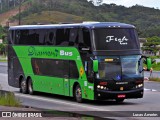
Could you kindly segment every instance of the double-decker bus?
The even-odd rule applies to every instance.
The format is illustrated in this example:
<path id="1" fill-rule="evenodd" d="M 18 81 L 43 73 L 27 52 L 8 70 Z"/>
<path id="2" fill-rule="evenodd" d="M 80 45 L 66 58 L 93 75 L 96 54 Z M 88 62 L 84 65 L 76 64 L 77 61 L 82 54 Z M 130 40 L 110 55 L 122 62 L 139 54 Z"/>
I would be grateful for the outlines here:
<path id="1" fill-rule="evenodd" d="M 9 85 L 20 89 L 20 92 L 25 93 L 33 94 L 37 91 L 61 95 L 74 97 L 77 102 L 82 102 L 83 99 L 94 100 L 99 100 L 114 99 L 118 102 L 123 102 L 124 99 L 137 98 L 143 98 L 143 88 L 144 82 L 142 60 L 139 40 L 134 26 L 129 24 L 114 22 L 85 22 L 87 23 L 66 24 L 44 25 L 27 25 L 10 27 L 9 31 L 8 60 L 8 81 Z"/>

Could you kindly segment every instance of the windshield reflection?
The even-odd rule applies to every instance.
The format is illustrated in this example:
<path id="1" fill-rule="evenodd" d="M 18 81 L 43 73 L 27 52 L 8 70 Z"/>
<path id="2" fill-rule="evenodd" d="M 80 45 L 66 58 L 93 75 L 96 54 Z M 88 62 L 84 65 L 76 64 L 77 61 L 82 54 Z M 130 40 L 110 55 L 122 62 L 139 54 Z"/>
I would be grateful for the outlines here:
<path id="1" fill-rule="evenodd" d="M 98 79 L 115 80 L 121 80 L 126 78 L 141 77 L 142 77 L 143 74 L 139 71 L 142 69 L 142 62 L 140 61 L 141 56 L 139 55 L 136 55 L 132 56 L 121 56 L 103 57 L 105 56 L 101 57 L 98 57 L 99 63 L 99 70 L 97 76 Z"/>

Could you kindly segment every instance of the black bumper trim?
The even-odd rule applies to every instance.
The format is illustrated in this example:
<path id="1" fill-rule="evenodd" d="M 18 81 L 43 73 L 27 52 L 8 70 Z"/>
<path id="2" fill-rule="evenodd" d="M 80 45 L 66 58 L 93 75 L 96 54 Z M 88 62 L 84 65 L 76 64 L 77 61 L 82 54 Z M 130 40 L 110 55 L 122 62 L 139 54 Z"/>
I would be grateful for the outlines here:
<path id="1" fill-rule="evenodd" d="M 98 99 L 96 100 L 101 99 L 117 99 L 118 97 L 116 96 L 123 94 L 125 94 L 126 97 L 123 99 L 137 98 L 142 98 L 143 97 L 143 93 L 144 89 L 143 88 L 139 88 L 139 89 L 127 91 L 111 91 L 97 90 L 95 93 L 95 99 Z"/>

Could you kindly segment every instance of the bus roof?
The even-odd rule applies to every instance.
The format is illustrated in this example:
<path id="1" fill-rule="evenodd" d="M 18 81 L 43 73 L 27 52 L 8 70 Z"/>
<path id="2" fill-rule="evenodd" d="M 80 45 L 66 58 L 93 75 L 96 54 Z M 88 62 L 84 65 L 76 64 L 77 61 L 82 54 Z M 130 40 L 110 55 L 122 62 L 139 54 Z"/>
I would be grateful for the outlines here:
<path id="1" fill-rule="evenodd" d="M 19 30 L 23 29 L 21 30 L 26 29 L 42 29 L 46 28 L 44 29 L 59 28 L 75 28 L 84 27 L 92 29 L 97 28 L 135 28 L 135 26 L 128 24 L 116 22 L 84 22 L 82 23 L 66 24 L 57 24 L 41 25 L 28 25 L 14 26 L 10 27 L 9 31 L 10 30 L 15 30 L 19 29 Z"/>

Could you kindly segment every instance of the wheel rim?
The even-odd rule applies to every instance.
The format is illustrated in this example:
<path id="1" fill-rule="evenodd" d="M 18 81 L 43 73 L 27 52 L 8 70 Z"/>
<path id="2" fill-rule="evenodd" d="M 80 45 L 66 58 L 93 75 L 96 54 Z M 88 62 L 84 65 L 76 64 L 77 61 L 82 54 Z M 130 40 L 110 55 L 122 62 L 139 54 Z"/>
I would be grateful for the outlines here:
<path id="1" fill-rule="evenodd" d="M 29 84 L 29 92 L 32 93 L 33 91 L 32 87 L 32 83 L 30 79 Z"/>
<path id="2" fill-rule="evenodd" d="M 26 85 L 25 81 L 22 81 L 21 86 L 22 91 L 25 91 L 26 89 Z"/>
<path id="3" fill-rule="evenodd" d="M 82 96 L 80 87 L 79 89 L 78 87 L 76 90 L 76 96 L 77 100 L 81 100 Z"/>

